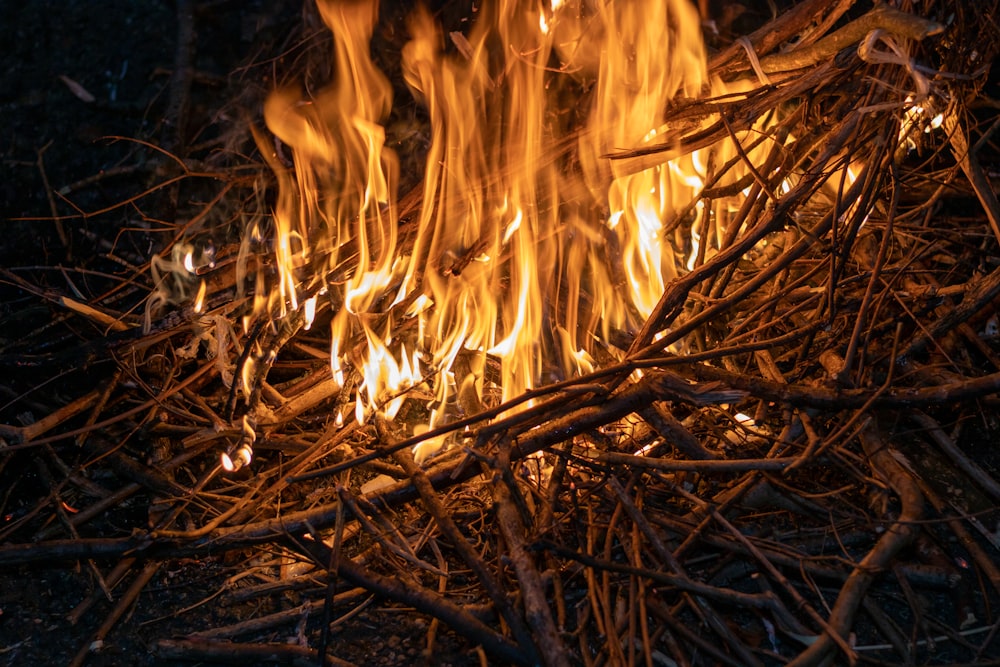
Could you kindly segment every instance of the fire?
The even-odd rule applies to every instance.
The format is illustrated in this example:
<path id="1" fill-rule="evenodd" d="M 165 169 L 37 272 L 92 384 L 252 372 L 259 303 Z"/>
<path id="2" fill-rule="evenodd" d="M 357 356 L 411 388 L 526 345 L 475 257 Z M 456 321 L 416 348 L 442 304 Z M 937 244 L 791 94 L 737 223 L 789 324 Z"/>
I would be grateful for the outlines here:
<path id="1" fill-rule="evenodd" d="M 405 388 L 425 384 L 434 395 L 421 431 L 441 424 L 465 410 L 457 395 L 472 392 L 478 402 L 498 399 L 484 396 L 486 358 L 498 361 L 501 402 L 554 378 L 593 370 L 595 345 L 611 351 L 611 332 L 635 330 L 652 311 L 668 283 L 706 258 L 720 244 L 727 215 L 739 202 L 717 199 L 709 211 L 699 196 L 713 170 L 738 155 L 729 138 L 694 153 L 670 155 L 645 166 L 616 165 L 609 153 L 655 144 L 668 124 L 667 109 L 678 98 L 700 98 L 731 91 L 708 76 L 699 15 L 688 0 L 651 0 L 644 2 L 538 2 L 498 0 L 483 5 L 469 34 L 451 37 L 458 50 L 446 51 L 444 34 L 427 11 L 418 6 L 408 20 L 411 39 L 402 53 L 405 81 L 430 114 L 431 134 L 420 209 L 412 242 L 401 244 L 395 191 L 397 160 L 385 144 L 384 124 L 392 104 L 391 87 L 368 53 L 377 14 L 376 2 L 319 0 L 320 14 L 334 36 L 335 70 L 330 86 L 306 99 L 299 90 L 281 89 L 271 95 L 264 110 L 268 129 L 292 152 L 293 169 L 271 157 L 280 188 L 273 219 L 278 277 L 272 290 L 258 289 L 254 319 L 281 317 L 304 306 L 309 324 L 316 315 L 318 293 L 331 306 L 331 372 L 342 385 L 351 367 L 358 373 L 355 416 L 361 422 L 374 411 L 392 419 L 403 405 Z M 747 171 L 736 166 L 715 185 L 732 184 Z M 405 339 L 392 339 L 398 323 L 415 318 Z M 760 141 L 749 159 L 764 155 L 772 146 Z"/>

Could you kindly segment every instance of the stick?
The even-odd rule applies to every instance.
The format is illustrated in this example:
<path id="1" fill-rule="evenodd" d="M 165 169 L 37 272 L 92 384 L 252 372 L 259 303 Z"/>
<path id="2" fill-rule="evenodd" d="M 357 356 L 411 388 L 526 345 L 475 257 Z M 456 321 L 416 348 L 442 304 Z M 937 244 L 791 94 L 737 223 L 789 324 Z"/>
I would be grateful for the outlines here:
<path id="1" fill-rule="evenodd" d="M 831 9 L 829 0 L 807 0 L 780 13 L 774 20 L 759 28 L 747 36 L 755 51 L 762 54 L 769 52 L 797 34 L 807 29 L 810 24 L 817 22 L 818 18 Z M 745 54 L 744 50 L 738 43 L 734 43 L 710 59 L 708 66 L 709 72 L 717 72 L 734 60 Z M 827 18 L 838 18 L 855 0 L 849 0 L 847 8 L 842 1 Z"/>
<path id="2" fill-rule="evenodd" d="M 884 441 L 873 420 L 860 434 L 860 439 L 873 471 L 880 475 L 898 495 L 902 506 L 898 519 L 893 522 L 871 550 L 857 565 L 841 589 L 828 620 L 830 627 L 842 638 L 846 637 L 854 621 L 855 614 L 862 603 L 866 592 L 878 573 L 886 569 L 897 554 L 913 541 L 918 529 L 916 525 L 922 515 L 923 497 L 916 483 L 893 455 L 891 449 Z M 821 664 L 831 650 L 836 639 L 829 630 L 788 665 L 792 667 L 808 667 Z M 852 663 L 854 656 L 849 653 Z"/>
<path id="3" fill-rule="evenodd" d="M 66 251 L 66 258 L 69 262 L 72 258 L 72 249 L 70 244 L 70 240 L 62 220 L 59 216 L 58 210 L 52 188 L 48 179 L 44 163 L 44 154 L 52 144 L 51 140 L 41 148 L 37 150 L 37 165 L 47 197 L 54 224 L 60 241 Z"/>
<path id="4" fill-rule="evenodd" d="M 54 411 L 45 417 L 23 427 L 17 427 L 0 424 L 0 437 L 10 438 L 17 443 L 25 443 L 33 441 L 46 432 L 86 410 L 98 400 L 100 392 L 95 390 Z"/>
<path id="5" fill-rule="evenodd" d="M 496 658 L 505 662 L 528 667 L 537 663 L 514 644 L 494 631 L 462 608 L 439 595 L 419 586 L 395 578 L 376 574 L 347 558 L 342 558 L 338 565 L 338 575 L 355 585 L 392 600 L 412 606 L 418 610 L 440 619 L 457 632 L 479 644 Z M 288 547 L 298 551 L 305 551 L 318 563 L 329 563 L 328 547 L 322 543 L 299 541 L 286 537 L 284 541 Z"/>
<path id="6" fill-rule="evenodd" d="M 831 58 L 845 48 L 859 42 L 873 30 L 882 30 L 904 38 L 920 41 L 927 37 L 939 34 L 946 29 L 942 24 L 894 9 L 883 2 L 869 12 L 805 49 L 796 49 L 787 53 L 770 55 L 760 60 L 760 68 L 766 73 L 787 71 L 809 67 Z"/>
<path id="7" fill-rule="evenodd" d="M 952 146 L 952 152 L 955 158 L 973 189 L 982 206 L 996 239 L 1000 242 L 1000 204 L 993 186 L 978 160 L 976 153 L 969 148 L 966 134 L 960 121 L 956 110 L 952 107 L 944 114 L 943 123 Z"/>
<path id="8" fill-rule="evenodd" d="M 571 663 L 569 652 L 561 640 L 549 606 L 540 574 L 527 547 L 525 536 L 526 529 L 518 511 L 514 499 L 519 490 L 512 486 L 513 475 L 510 471 L 510 449 L 502 448 L 497 459 L 497 465 L 502 471 L 492 486 L 497 512 L 497 520 L 516 574 L 525 610 L 526 621 L 532 629 L 536 649 L 547 667 L 569 667 Z"/>
<path id="9" fill-rule="evenodd" d="M 135 602 L 141 592 L 159 569 L 161 562 L 149 562 L 136 577 L 106 619 L 94 634 L 92 640 L 83 645 L 70 663 L 70 667 L 81 667 L 91 652 L 100 650 L 104 639 L 118 621 Z"/>
<path id="10" fill-rule="evenodd" d="M 968 475 L 977 484 L 996 501 L 1000 504 L 1000 484 L 987 472 L 964 454 L 954 441 L 941 428 L 937 421 L 925 413 L 917 411 L 907 415 L 915 422 L 930 436 L 933 441 L 950 459 L 957 467 Z"/>
<path id="11" fill-rule="evenodd" d="M 537 660 L 537 647 L 528 628 L 510 604 L 503 588 L 486 566 L 483 560 L 465 537 L 443 506 L 426 474 L 417 465 L 410 450 L 404 449 L 395 453 L 396 460 L 407 473 L 423 504 L 459 555 L 473 571 L 502 616 L 510 626 L 524 654 L 533 660 Z"/>
<path id="12" fill-rule="evenodd" d="M 156 642 L 155 649 L 156 655 L 163 659 L 189 661 L 205 661 L 238 665 L 274 663 L 299 667 L 315 667 L 319 664 L 335 667 L 354 667 L 355 664 L 326 654 L 321 657 L 317 650 L 293 644 L 261 643 L 235 643 L 202 639 L 161 639 Z"/>

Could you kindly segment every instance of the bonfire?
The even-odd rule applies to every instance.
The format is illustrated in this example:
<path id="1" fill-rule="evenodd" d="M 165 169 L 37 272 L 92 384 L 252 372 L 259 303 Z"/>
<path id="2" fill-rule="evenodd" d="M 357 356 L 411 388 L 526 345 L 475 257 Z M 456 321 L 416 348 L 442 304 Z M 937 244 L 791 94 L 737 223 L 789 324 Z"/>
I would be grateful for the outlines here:
<path id="1" fill-rule="evenodd" d="M 30 574 L 75 567 L 83 593 L 64 623 L 84 628 L 73 664 L 95 661 L 136 622 L 155 663 L 627 665 L 993 664 L 998 659 L 999 527 L 995 405 L 999 386 L 1000 210 L 993 171 L 996 104 L 983 93 L 997 48 L 996 3 L 797 1 L 768 12 L 687 0 L 511 2 L 400 8 L 367 0 L 320 0 L 304 8 L 296 51 L 256 101 L 240 98 L 221 152 L 189 141 L 193 14 L 182 10 L 168 121 L 177 132 L 148 150 L 160 159 L 154 187 L 121 206 L 183 186 L 149 255 L 86 295 L 41 286 L 21 272 L 3 271 L 6 282 L 44 302 L 76 333 L 71 344 L 47 327 L 3 350 L 44 387 L 63 371 L 45 355 L 62 355 L 94 378 L 28 418 L 16 399 L 4 407 L 0 462 L 5 487 L 0 564 Z M 199 600 L 160 606 L 147 594 L 194 564 L 210 573 Z M 39 472 L 44 489 L 17 481 L 26 469 Z M 377 626 L 413 649 L 397 655 Z M 62 198 L 95 186 L 93 178 L 60 191 Z"/>

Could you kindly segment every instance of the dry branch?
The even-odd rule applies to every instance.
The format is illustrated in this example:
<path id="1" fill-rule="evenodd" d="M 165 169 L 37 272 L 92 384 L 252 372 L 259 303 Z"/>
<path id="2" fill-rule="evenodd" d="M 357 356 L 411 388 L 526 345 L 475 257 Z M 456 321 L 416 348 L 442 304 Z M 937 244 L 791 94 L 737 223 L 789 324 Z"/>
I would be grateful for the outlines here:
<path id="1" fill-rule="evenodd" d="M 878 574 L 888 568 L 895 556 L 914 539 L 917 529 L 916 524 L 923 516 L 923 499 L 919 489 L 907 470 L 900 464 L 875 424 L 869 424 L 860 434 L 862 445 L 874 472 L 886 481 L 900 499 L 901 509 L 898 518 L 891 524 L 872 550 L 859 562 L 841 590 L 830 614 L 829 623 L 832 627 L 804 652 L 789 664 L 799 667 L 821 664 L 831 649 L 831 642 L 843 643 L 854 622 L 854 617 L 861 605 L 867 590 Z M 854 661 L 854 656 L 849 654 L 849 658 Z"/>
<path id="2" fill-rule="evenodd" d="M 353 584 L 403 604 L 411 605 L 421 612 L 439 618 L 454 629 L 485 648 L 489 653 L 506 662 L 518 665 L 531 665 L 535 662 L 517 646 L 510 642 L 467 612 L 443 597 L 397 578 L 378 575 L 347 559 L 340 559 L 337 574 Z M 303 550 L 318 563 L 330 562 L 329 550 L 323 545 L 310 541 L 289 540 L 289 548 Z"/>
<path id="3" fill-rule="evenodd" d="M 905 39 L 920 40 L 942 33 L 945 28 L 942 24 L 895 9 L 886 4 L 879 4 L 869 12 L 806 48 L 792 50 L 786 53 L 770 55 L 760 60 L 760 69 L 766 73 L 771 73 L 809 67 L 832 57 L 847 47 L 860 42 L 872 31 L 880 30 Z"/>
<path id="4" fill-rule="evenodd" d="M 352 667 L 355 663 L 342 660 L 328 654 L 320 657 L 316 650 L 292 644 L 276 644 L 242 643 L 192 639 L 160 639 L 155 646 L 156 654 L 163 659 L 190 661 L 210 661 L 214 663 L 233 664 L 238 665 L 268 663 L 292 665 L 296 667 L 314 667 L 318 664 L 334 667 Z"/>

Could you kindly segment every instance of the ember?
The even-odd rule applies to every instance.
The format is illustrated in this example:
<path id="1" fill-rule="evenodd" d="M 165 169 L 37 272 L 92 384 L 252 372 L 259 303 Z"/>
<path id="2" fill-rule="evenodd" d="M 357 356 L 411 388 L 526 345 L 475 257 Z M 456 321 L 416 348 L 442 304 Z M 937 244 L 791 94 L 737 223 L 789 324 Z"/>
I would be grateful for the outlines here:
<path id="1" fill-rule="evenodd" d="M 246 123 L 199 97 L 193 57 L 204 16 L 179 0 L 177 58 L 161 138 L 133 142 L 135 171 L 147 170 L 156 185 L 141 193 L 107 188 L 114 170 L 48 191 L 55 247 L 67 252 L 56 272 L 37 260 L 0 273 L 16 299 L 49 304 L 60 316 L 12 315 L 10 331 L 36 331 L 0 347 L 12 384 L 0 420 L 0 563 L 5 570 L 0 646 L 20 661 L 105 664 L 140 639 L 156 653 L 124 662 L 153 665 L 175 660 L 381 664 L 666 664 L 685 665 L 950 664 L 1000 660 L 994 613 L 1000 600 L 998 452 L 981 445 L 1000 434 L 990 410 L 1000 389 L 996 302 L 1000 295 L 1000 208 L 991 179 L 1000 163 L 989 67 L 1000 48 L 998 27 L 957 0 L 888 3 L 780 1 L 773 17 L 740 5 L 682 0 L 447 3 L 434 9 L 360 0 L 310 2 L 283 57 L 239 70 L 264 88 L 237 100 Z M 52 562 L 68 563 L 76 657 L 47 655 L 27 614 L 10 614 Z M 78 104 L 99 104 L 99 89 L 75 71 L 56 82 Z M 85 238 L 102 252 L 73 270 L 71 247 Z M 211 140 L 200 144 L 192 123 L 210 108 Z M 156 249 L 149 258 L 124 256 L 127 248 Z"/>

